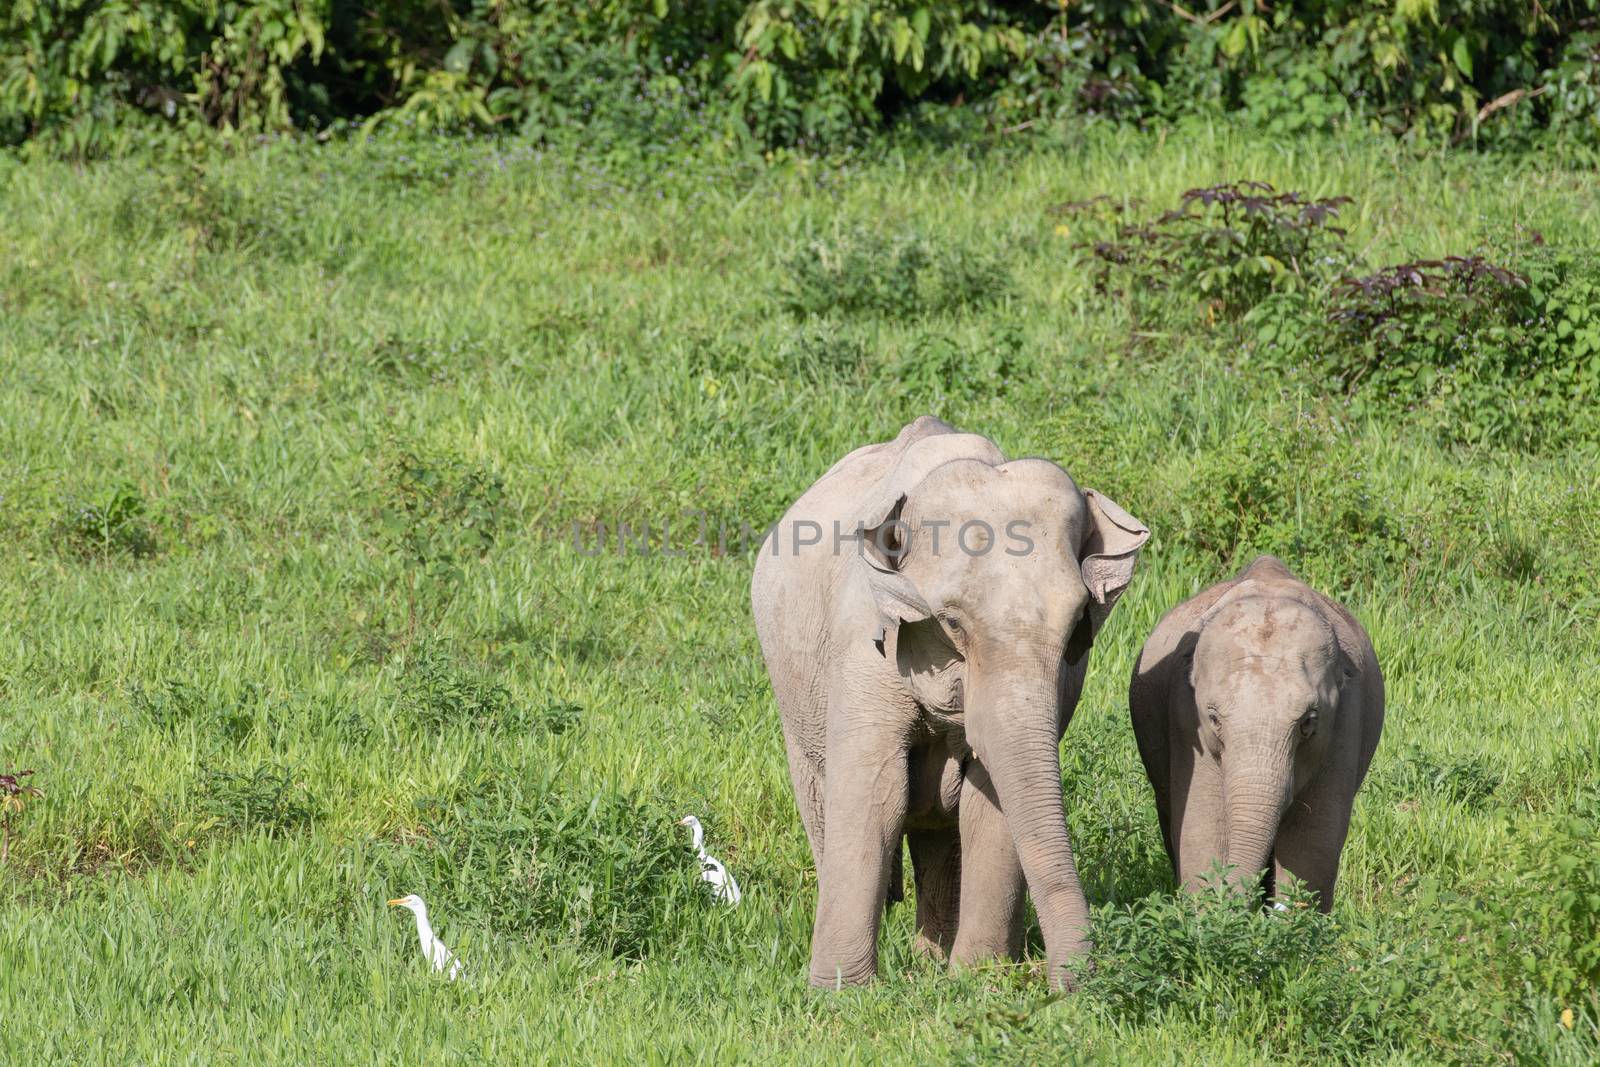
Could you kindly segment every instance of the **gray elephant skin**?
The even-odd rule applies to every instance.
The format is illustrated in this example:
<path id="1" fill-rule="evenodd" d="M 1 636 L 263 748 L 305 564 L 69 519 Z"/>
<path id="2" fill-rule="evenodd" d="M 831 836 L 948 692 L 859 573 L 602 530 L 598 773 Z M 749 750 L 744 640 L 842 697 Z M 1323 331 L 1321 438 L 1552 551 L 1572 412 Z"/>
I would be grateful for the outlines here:
<path id="1" fill-rule="evenodd" d="M 781 716 L 792 782 L 819 877 L 809 978 L 823 988 L 868 982 L 876 975 L 878 926 L 887 903 L 899 895 L 902 839 L 908 844 L 917 887 L 917 949 L 958 964 L 1021 953 L 1025 884 L 1040 919 L 1052 984 L 1067 985 L 1074 958 L 1088 949 L 1088 910 L 1074 864 L 1063 808 L 1058 744 L 1079 697 L 1093 640 L 1129 581 L 1148 530 L 1110 500 L 1078 485 L 1055 463 L 1040 459 L 1007 460 L 991 441 L 926 416 L 904 427 L 893 441 L 859 448 L 838 462 L 791 507 L 761 548 L 752 583 L 753 614 Z"/>
<path id="2" fill-rule="evenodd" d="M 1345 608 L 1301 582 L 1280 560 L 1264 555 L 1236 576 L 1175 607 L 1163 617 L 1144 646 L 1130 684 L 1130 710 L 1140 753 L 1155 795 L 1165 845 L 1180 884 L 1193 890 L 1217 864 L 1231 866 L 1234 884 L 1252 884 L 1259 877 L 1269 897 L 1292 874 L 1318 895 L 1320 909 L 1330 911 L 1353 802 L 1378 744 L 1384 716 L 1384 682 L 1369 636 Z"/>

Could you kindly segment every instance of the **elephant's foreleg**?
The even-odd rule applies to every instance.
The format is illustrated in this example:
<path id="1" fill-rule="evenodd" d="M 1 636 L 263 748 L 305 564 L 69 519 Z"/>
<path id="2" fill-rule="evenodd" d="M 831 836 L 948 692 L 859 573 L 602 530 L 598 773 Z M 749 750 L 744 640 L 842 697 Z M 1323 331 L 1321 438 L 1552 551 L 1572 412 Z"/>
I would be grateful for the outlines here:
<path id="1" fill-rule="evenodd" d="M 1322 781 L 1313 785 L 1305 794 L 1291 802 L 1280 825 L 1275 846 L 1274 882 L 1280 893 L 1292 875 L 1318 895 L 1320 911 L 1331 911 L 1342 849 L 1348 832 L 1351 801 L 1345 790 L 1338 788 L 1337 775 L 1325 774 Z"/>
<path id="2" fill-rule="evenodd" d="M 824 987 L 870 982 L 875 975 L 877 935 L 886 900 L 894 850 L 900 849 L 907 802 L 907 757 L 903 731 L 874 724 L 854 725 L 831 730 L 828 746 L 825 811 L 827 838 L 820 879 L 810 970 L 811 984 Z"/>
<path id="3" fill-rule="evenodd" d="M 961 849 L 957 828 L 918 830 L 907 834 L 916 886 L 917 910 L 915 951 L 943 960 L 948 957 L 956 936 L 960 904 Z"/>
<path id="4" fill-rule="evenodd" d="M 1174 753 L 1170 796 L 1172 846 L 1176 853 L 1176 875 L 1180 888 L 1196 889 L 1226 853 L 1226 813 L 1222 771 L 1216 760 L 1205 754 L 1186 750 Z"/>
<path id="5" fill-rule="evenodd" d="M 996 792 L 984 767 L 974 759 L 968 764 L 959 806 L 961 860 L 960 871 L 960 914 L 951 958 L 953 966 L 992 958 L 1020 958 L 1023 939 L 1024 899 L 1024 876 L 1007 821 L 998 804 Z"/>

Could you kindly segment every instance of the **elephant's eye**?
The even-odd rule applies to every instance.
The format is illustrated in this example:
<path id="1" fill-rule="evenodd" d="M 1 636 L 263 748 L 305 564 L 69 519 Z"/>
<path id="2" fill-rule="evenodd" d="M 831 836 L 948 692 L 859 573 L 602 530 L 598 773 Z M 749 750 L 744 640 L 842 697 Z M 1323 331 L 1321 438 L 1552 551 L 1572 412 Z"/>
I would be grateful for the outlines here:
<path id="1" fill-rule="evenodd" d="M 1220 729 L 1220 717 L 1215 709 L 1210 709 L 1207 713 L 1207 718 L 1213 729 Z"/>
<path id="2" fill-rule="evenodd" d="M 1302 738 L 1310 738 L 1316 732 L 1319 714 L 1317 707 L 1312 707 L 1302 716 L 1299 727 Z"/>

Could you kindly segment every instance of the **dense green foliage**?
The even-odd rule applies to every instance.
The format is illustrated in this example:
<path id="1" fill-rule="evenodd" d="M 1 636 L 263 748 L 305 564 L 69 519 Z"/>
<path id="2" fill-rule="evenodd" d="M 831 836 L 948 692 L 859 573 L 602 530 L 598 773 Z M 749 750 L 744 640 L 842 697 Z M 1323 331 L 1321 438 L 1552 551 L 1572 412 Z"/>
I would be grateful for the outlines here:
<path id="1" fill-rule="evenodd" d="M 217 129 L 252 133 L 329 128 L 346 120 L 446 129 L 499 128 L 552 140 L 614 141 L 634 148 L 680 138 L 780 145 L 837 144 L 902 116 L 918 116 L 934 128 L 1041 129 L 1073 114 L 1158 121 L 1237 108 L 1271 133 L 1368 126 L 1423 139 L 1525 141 L 1543 129 L 1591 146 L 1600 140 L 1600 0 L 1473 0 L 1469 2 L 1334 0 L 1196 2 L 1191 9 L 1166 0 L 576 0 L 398 0 L 374 5 L 335 0 L 15 0 L 0 18 L 0 143 L 39 139 L 49 151 L 98 155 L 137 140 Z"/>
<path id="2" fill-rule="evenodd" d="M 1001 1062 L 1005 1061 L 1593 1063 L 1600 1052 L 1600 661 L 1600 445 L 1593 414 L 1597 218 L 1587 171 L 1497 154 L 1416 156 L 1387 137 L 1264 137 L 1243 120 L 1146 134 L 1114 125 L 980 151 L 887 148 L 846 161 L 674 155 L 648 167 L 517 139 L 286 140 L 169 163 L 0 163 L 0 727 L 0 1004 L 5 1055 L 29 1062 L 535 1062 L 578 1048 L 586 1061 Z M 751 549 L 736 532 L 764 526 L 839 456 L 929 411 L 991 436 L 1011 455 L 1048 455 L 1149 523 L 1155 534 L 1092 659 L 1084 698 L 1062 747 L 1064 799 L 1098 929 L 1098 965 L 1077 995 L 1050 997 L 1031 960 L 951 977 L 911 952 L 911 901 L 889 913 L 878 986 L 817 996 L 804 983 L 815 886 L 747 600 Z M 1163 610 L 1268 550 L 1350 605 L 1370 631 L 1386 671 L 1390 719 L 1354 818 L 1334 914 L 1245 912 L 1223 897 L 1175 897 L 1126 713 L 1126 683 L 1137 648 Z M 705 898 L 677 816 L 695 811 L 746 893 L 732 912 Z M 418 891 L 469 977 L 445 984 L 421 964 L 410 919 L 383 900 Z"/>

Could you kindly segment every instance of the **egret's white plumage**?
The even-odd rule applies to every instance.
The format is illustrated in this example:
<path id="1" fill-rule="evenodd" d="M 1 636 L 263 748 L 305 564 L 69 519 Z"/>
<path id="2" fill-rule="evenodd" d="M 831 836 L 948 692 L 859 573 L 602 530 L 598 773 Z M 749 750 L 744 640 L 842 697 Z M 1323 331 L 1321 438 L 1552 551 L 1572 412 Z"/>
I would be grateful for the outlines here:
<path id="1" fill-rule="evenodd" d="M 456 980 L 462 968 L 461 962 L 434 934 L 428 917 L 427 906 L 420 896 L 411 894 L 404 897 L 387 901 L 390 907 L 404 907 L 412 911 L 416 920 L 417 930 L 422 952 L 435 972 L 445 972 L 448 967 L 448 980 Z"/>
<path id="2" fill-rule="evenodd" d="M 697 817 L 690 815 L 679 820 L 679 824 L 691 828 L 692 844 L 698 855 L 701 865 L 701 879 L 712 887 L 714 898 L 731 906 L 739 905 L 741 895 L 737 882 L 721 861 L 707 854 L 704 848 L 704 830 Z"/>

